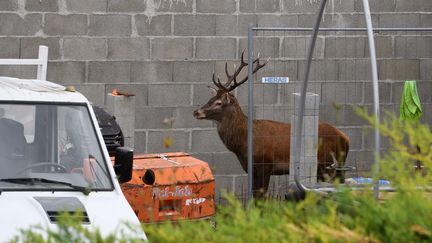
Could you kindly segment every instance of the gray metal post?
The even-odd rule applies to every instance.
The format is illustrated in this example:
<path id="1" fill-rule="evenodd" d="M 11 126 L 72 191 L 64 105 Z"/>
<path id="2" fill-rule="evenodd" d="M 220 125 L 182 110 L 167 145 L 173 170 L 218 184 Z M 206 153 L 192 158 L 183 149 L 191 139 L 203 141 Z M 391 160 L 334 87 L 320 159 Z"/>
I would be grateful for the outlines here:
<path id="1" fill-rule="evenodd" d="M 301 97 L 299 107 L 299 115 L 296 126 L 298 128 L 295 132 L 296 140 L 294 155 L 295 160 L 294 161 L 295 164 L 294 177 L 296 183 L 299 188 L 305 190 L 309 190 L 299 181 L 300 162 L 301 140 L 303 124 L 303 120 L 305 105 L 307 86 L 312 58 L 316 40 L 319 29 L 320 24 L 325 7 L 327 0 L 322 0 L 321 3 L 317 19 L 316 20 L 313 34 L 309 46 L 306 66 L 305 73 L 305 78 L 301 88 Z"/>
<path id="2" fill-rule="evenodd" d="M 247 139 L 248 145 L 247 153 L 248 155 L 248 200 L 253 198 L 253 158 L 253 103 L 253 62 L 253 25 L 250 25 L 248 31 L 248 141 Z"/>
<path id="3" fill-rule="evenodd" d="M 370 9 L 368 0 L 363 0 L 363 4 L 367 29 L 369 45 L 371 66 L 372 72 L 373 90 L 374 112 L 376 125 L 380 122 L 379 106 L 379 94 L 378 79 L 377 68 L 375 47 L 373 34 L 373 30 Z M 380 138 L 378 126 L 375 126 L 375 169 L 374 173 L 378 172 L 379 168 L 378 167 L 378 163 L 380 155 Z M 373 189 L 375 198 L 378 199 L 379 195 L 379 180 L 374 182 L 374 187 Z"/>

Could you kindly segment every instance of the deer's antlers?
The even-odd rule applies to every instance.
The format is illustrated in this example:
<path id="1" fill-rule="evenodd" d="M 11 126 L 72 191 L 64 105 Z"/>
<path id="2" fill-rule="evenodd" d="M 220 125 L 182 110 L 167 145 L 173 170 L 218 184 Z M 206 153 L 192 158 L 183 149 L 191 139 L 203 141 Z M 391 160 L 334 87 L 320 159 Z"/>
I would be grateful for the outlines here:
<path id="1" fill-rule="evenodd" d="M 212 78 L 213 82 L 218 88 L 228 92 L 233 90 L 248 80 L 248 75 L 239 82 L 237 82 L 237 77 L 240 73 L 244 67 L 245 67 L 249 64 L 248 63 L 244 61 L 244 54 L 245 50 L 244 49 L 241 55 L 241 60 L 240 65 L 231 76 L 228 70 L 228 64 L 226 61 L 225 66 L 225 71 L 227 78 L 227 82 L 224 84 L 221 83 L 219 76 L 218 75 L 217 80 L 216 80 L 214 72 Z M 258 70 L 262 68 L 267 64 L 268 60 L 261 64 L 260 63 L 260 56 L 258 53 L 258 58 L 253 61 L 252 65 L 256 65 L 253 69 L 253 74 L 257 72 Z"/>

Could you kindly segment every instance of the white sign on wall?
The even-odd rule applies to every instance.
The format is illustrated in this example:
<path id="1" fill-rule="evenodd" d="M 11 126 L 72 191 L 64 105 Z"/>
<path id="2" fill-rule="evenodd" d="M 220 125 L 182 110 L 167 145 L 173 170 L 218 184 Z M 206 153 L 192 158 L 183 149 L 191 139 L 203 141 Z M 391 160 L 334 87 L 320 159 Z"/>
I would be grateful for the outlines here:
<path id="1" fill-rule="evenodd" d="M 262 83 L 281 84 L 288 83 L 289 83 L 289 77 L 262 77 Z"/>

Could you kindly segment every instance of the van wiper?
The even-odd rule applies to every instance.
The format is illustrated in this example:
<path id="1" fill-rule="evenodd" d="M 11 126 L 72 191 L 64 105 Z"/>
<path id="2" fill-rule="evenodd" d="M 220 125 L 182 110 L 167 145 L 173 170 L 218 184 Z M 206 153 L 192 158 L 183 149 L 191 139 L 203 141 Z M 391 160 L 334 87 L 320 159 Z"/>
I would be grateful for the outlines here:
<path id="1" fill-rule="evenodd" d="M 13 183 L 18 184 L 34 185 L 37 183 L 41 183 L 58 184 L 65 185 L 69 187 L 77 190 L 81 192 L 86 195 L 87 195 L 91 192 L 90 188 L 76 185 L 67 182 L 54 180 L 42 178 L 32 177 L 26 177 L 22 178 L 0 178 L 0 181 Z"/>

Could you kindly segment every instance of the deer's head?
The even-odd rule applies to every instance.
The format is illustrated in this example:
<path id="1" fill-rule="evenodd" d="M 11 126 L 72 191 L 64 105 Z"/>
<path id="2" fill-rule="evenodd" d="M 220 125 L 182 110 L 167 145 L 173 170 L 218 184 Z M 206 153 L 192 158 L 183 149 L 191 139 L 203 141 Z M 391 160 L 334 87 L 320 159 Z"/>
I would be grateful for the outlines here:
<path id="1" fill-rule="evenodd" d="M 214 92 L 214 96 L 210 98 L 208 102 L 200 108 L 194 111 L 193 114 L 196 119 L 203 119 L 220 121 L 225 114 L 227 114 L 227 111 L 240 107 L 237 100 L 234 95 L 229 93 L 239 86 L 244 83 L 248 80 L 247 76 L 243 78 L 240 82 L 237 82 L 237 77 L 245 66 L 246 67 L 249 64 L 244 61 L 244 50 L 241 55 L 241 60 L 240 65 L 237 69 L 235 66 L 235 72 L 231 75 L 228 70 L 228 65 L 229 64 L 225 63 L 225 71 L 227 78 L 225 85 L 221 83 L 219 76 L 216 78 L 213 72 L 212 80 L 216 88 L 210 87 Z M 255 73 L 266 65 L 267 61 L 261 64 L 259 55 L 258 58 L 253 61 L 253 73 Z"/>

